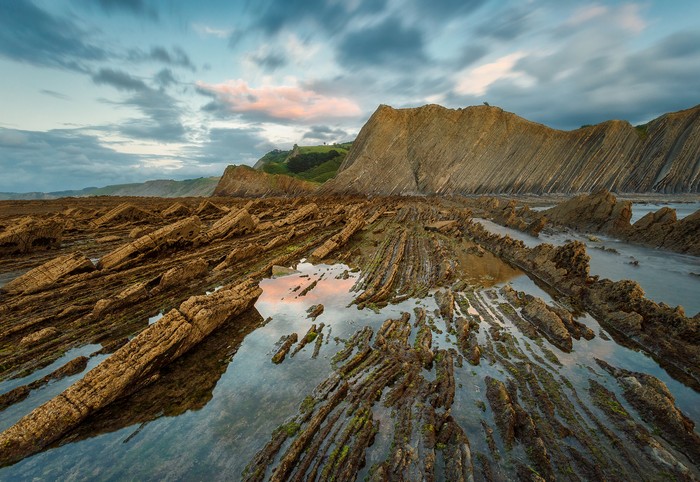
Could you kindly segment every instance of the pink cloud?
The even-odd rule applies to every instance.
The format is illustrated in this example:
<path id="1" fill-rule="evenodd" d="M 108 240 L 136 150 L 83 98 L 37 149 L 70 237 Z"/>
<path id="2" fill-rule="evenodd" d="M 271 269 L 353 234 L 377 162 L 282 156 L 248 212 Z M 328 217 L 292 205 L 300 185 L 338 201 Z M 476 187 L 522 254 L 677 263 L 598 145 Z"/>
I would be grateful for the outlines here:
<path id="1" fill-rule="evenodd" d="M 218 84 L 209 84 L 199 81 L 196 85 L 202 91 L 213 95 L 233 113 L 257 112 L 276 119 L 314 120 L 332 117 L 353 117 L 362 113 L 359 107 L 352 99 L 337 97 L 330 97 L 296 86 L 264 86 L 256 88 L 248 85 L 244 80 L 239 79 Z"/>

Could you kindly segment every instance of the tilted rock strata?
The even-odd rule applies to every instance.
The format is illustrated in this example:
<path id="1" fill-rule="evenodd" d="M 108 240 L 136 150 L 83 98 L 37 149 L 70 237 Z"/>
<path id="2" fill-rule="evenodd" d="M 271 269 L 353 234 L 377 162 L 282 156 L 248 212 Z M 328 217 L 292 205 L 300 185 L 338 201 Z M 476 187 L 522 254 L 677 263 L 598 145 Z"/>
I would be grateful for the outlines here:
<path id="1" fill-rule="evenodd" d="M 222 289 L 211 295 L 195 296 L 182 303 L 179 310 L 173 309 L 161 319 L 142 332 L 61 394 L 33 411 L 0 435 L 0 465 L 12 463 L 40 450 L 60 437 L 91 414 L 122 396 L 149 382 L 159 369 L 184 354 L 222 324 L 251 307 L 263 290 L 248 281 Z"/>
<path id="2" fill-rule="evenodd" d="M 41 220 L 28 217 L 20 220 L 0 234 L 0 254 L 10 254 L 23 253 L 56 247 L 61 243 L 63 231 L 63 226 L 58 220 Z"/>
<path id="3" fill-rule="evenodd" d="M 227 167 L 214 192 L 214 196 L 252 197 L 275 196 L 288 196 L 308 194 L 316 190 L 317 185 L 313 183 L 285 175 L 275 175 L 256 170 L 246 166 L 238 166 L 232 165 Z"/>
<path id="4" fill-rule="evenodd" d="M 79 253 L 74 253 L 55 258 L 33 269 L 3 286 L 0 290 L 10 293 L 29 293 L 38 291 L 52 285 L 61 279 L 71 275 L 94 270 L 96 268 L 91 261 Z"/>
<path id="5" fill-rule="evenodd" d="M 605 189 L 621 192 L 643 192 L 656 191 L 668 193 L 695 192 L 700 191 L 700 106 L 659 117 L 638 130 L 625 121 L 610 121 L 572 131 L 559 131 L 524 119 L 495 107 L 477 106 L 454 110 L 435 105 L 398 110 L 382 104 L 363 127 L 335 178 L 322 186 L 321 192 L 390 195 L 469 193 L 565 193 L 590 192 Z"/>

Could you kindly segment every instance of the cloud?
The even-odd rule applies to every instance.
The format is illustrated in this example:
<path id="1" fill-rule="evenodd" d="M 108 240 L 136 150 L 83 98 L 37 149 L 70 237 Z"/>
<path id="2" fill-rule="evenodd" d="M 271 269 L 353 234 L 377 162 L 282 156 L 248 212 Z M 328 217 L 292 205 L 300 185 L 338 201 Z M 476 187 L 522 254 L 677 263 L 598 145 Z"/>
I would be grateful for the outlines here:
<path id="1" fill-rule="evenodd" d="M 287 58 L 278 52 L 258 51 L 248 56 L 248 59 L 266 71 L 273 72 L 278 69 L 287 65 Z"/>
<path id="2" fill-rule="evenodd" d="M 233 33 L 234 29 L 225 29 L 213 27 L 201 23 L 197 23 L 192 26 L 196 32 L 204 36 L 211 36 L 223 39 L 229 38 Z"/>
<path id="3" fill-rule="evenodd" d="M 71 100 L 71 98 L 70 97 L 66 95 L 52 90 L 46 89 L 41 89 L 39 92 L 46 95 L 62 100 Z"/>
<path id="4" fill-rule="evenodd" d="M 263 129 L 256 127 L 246 127 L 244 128 L 215 128 L 210 130 L 207 141 L 198 146 L 190 149 L 190 154 L 200 163 L 220 166 L 221 173 L 228 164 L 243 164 L 252 165 L 265 153 L 276 147 L 263 136 Z"/>
<path id="5" fill-rule="evenodd" d="M 158 13 L 154 7 L 144 0 L 97 0 L 96 3 L 105 13 L 124 13 L 133 15 L 139 17 L 144 17 L 153 20 L 158 20 Z"/>
<path id="6" fill-rule="evenodd" d="M 172 66 L 186 68 L 196 72 L 196 67 L 183 49 L 177 46 L 173 47 L 171 51 L 162 46 L 153 46 L 147 53 L 139 49 L 134 49 L 130 50 L 127 56 L 128 60 L 136 62 L 160 62 Z"/>
<path id="7" fill-rule="evenodd" d="M 139 139 L 147 139 L 165 142 L 182 142 L 186 133 L 181 121 L 181 112 L 177 100 L 161 90 L 157 90 L 148 86 L 141 80 L 130 75 L 125 72 L 112 69 L 101 69 L 91 77 L 96 84 L 109 85 L 121 91 L 131 93 L 128 98 L 115 104 L 134 107 L 143 113 L 145 117 L 128 119 L 119 124 L 116 128 L 122 135 Z M 165 69 L 156 75 L 156 82 L 169 82 L 172 78 L 172 74 L 169 70 Z"/>
<path id="8" fill-rule="evenodd" d="M 343 29 L 350 21 L 360 16 L 380 13 L 386 8 L 386 0 L 356 0 L 347 2 L 322 0 L 273 0 L 267 2 L 266 6 L 260 9 L 254 25 L 268 34 L 275 34 L 287 26 L 297 26 L 302 22 L 307 21 L 329 33 L 336 32 Z"/>
<path id="9" fill-rule="evenodd" d="M 533 5 L 529 5 L 526 7 L 518 7 L 506 9 L 505 11 L 500 11 L 479 26 L 476 30 L 476 34 L 480 37 L 486 37 L 501 41 L 512 41 L 519 37 L 532 28 Z"/>
<path id="10" fill-rule="evenodd" d="M 55 17 L 27 0 L 0 1 L 0 57 L 40 66 L 61 68 L 85 72 L 89 70 L 86 63 L 107 59 L 110 55 L 107 51 L 90 43 L 88 35 L 71 21 L 67 19 Z"/>
<path id="11" fill-rule="evenodd" d="M 359 107 L 353 100 L 342 97 L 330 97 L 295 85 L 283 86 L 275 86 L 267 85 L 256 88 L 248 85 L 246 81 L 240 79 L 219 84 L 208 84 L 200 81 L 196 83 L 198 93 L 214 98 L 214 102 L 210 104 L 204 109 L 213 112 L 235 114 L 253 114 L 263 119 L 269 119 L 285 121 L 310 121 L 326 118 L 343 118 L 359 116 L 361 112 Z"/>
<path id="12" fill-rule="evenodd" d="M 514 70 L 517 61 L 525 56 L 525 52 L 516 52 L 500 58 L 490 63 L 484 64 L 469 70 L 461 72 L 458 76 L 458 80 L 454 89 L 456 93 L 464 95 L 483 95 L 491 85 L 500 80 L 507 79 L 525 84 L 533 83 L 533 79 L 522 72 Z"/>
<path id="13" fill-rule="evenodd" d="M 332 128 L 328 126 L 320 125 L 314 125 L 306 132 L 305 132 L 302 138 L 318 142 L 342 142 L 351 139 L 351 137 L 345 130 L 338 128 Z"/>
<path id="14" fill-rule="evenodd" d="M 355 66 L 395 66 L 399 64 L 412 64 L 425 63 L 427 59 L 424 50 L 424 41 L 423 32 L 417 28 L 406 26 L 397 18 L 389 17 L 379 24 L 348 33 L 340 42 L 337 53 L 340 63 Z"/>
<path id="15" fill-rule="evenodd" d="M 100 85 L 109 85 L 119 90 L 132 92 L 145 91 L 149 89 L 147 85 L 141 80 L 130 75 L 125 72 L 107 68 L 103 68 L 91 76 L 94 83 Z"/>
<path id="16" fill-rule="evenodd" d="M 168 68 L 163 68 L 154 76 L 154 80 L 156 84 L 164 88 L 165 88 L 173 84 L 178 83 L 177 82 L 173 74 L 172 70 Z"/>

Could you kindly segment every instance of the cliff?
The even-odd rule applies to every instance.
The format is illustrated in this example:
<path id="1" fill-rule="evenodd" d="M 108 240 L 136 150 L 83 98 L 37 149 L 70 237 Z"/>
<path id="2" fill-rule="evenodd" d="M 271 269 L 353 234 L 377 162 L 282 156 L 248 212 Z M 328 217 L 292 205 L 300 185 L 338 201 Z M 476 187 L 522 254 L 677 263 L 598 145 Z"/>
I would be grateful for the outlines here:
<path id="1" fill-rule="evenodd" d="M 478 106 L 452 110 L 434 104 L 404 110 L 381 105 L 361 130 L 337 176 L 322 187 L 321 192 L 328 193 L 390 195 L 473 193 L 562 193 L 589 192 L 604 189 L 620 192 L 660 192 L 667 193 L 698 192 L 700 188 L 700 106 L 662 116 L 643 126 L 634 127 L 625 121 L 610 121 L 572 131 L 560 131 L 529 121 L 496 107 Z"/>
<path id="2" fill-rule="evenodd" d="M 300 195 L 313 192 L 318 188 L 316 184 L 285 175 L 270 174 L 256 170 L 247 166 L 236 166 L 232 165 L 227 167 L 215 189 L 213 195 L 218 196 L 247 197 L 277 196 Z"/>

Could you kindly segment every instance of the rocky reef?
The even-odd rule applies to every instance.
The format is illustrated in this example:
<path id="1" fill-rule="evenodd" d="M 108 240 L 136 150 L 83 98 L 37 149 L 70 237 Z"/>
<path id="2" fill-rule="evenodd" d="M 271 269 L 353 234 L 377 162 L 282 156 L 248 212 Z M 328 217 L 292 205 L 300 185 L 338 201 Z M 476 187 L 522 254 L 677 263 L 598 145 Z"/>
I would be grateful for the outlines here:
<path id="1" fill-rule="evenodd" d="M 604 189 L 620 192 L 654 192 L 673 193 L 696 192 L 700 189 L 700 171 L 696 168 L 700 149 L 700 107 L 663 115 L 643 126 L 634 127 L 625 121 L 611 121 L 571 131 L 559 131 L 524 119 L 496 107 L 484 106 L 450 109 L 435 105 L 398 110 L 382 104 L 363 127 L 335 178 L 322 186 L 322 192 L 383 195 L 502 193 L 567 193 L 590 192 Z"/>
<path id="2" fill-rule="evenodd" d="M 81 450 L 109 434 L 106 456 L 138 469 L 134 477 L 165 476 L 182 479 L 203 475 L 248 480 L 547 480 L 698 479 L 697 432 L 687 409 L 700 388 L 700 317 L 647 299 L 636 282 L 603 280 L 591 272 L 588 254 L 582 242 L 529 247 L 511 238 L 490 233 L 473 218 L 474 213 L 490 212 L 509 225 L 532 232 L 557 226 L 611 233 L 631 227 L 625 205 L 606 194 L 577 201 L 588 206 L 578 225 L 569 224 L 566 206 L 541 214 L 513 203 L 481 198 L 335 197 L 179 199 L 67 201 L 7 205 L 2 222 L 11 227 L 28 214 L 41 222 L 63 218 L 62 240 L 48 250 L 18 252 L 0 259 L 0 272 L 14 274 L 0 292 L 0 382 L 12 387 L 0 394 L 0 415 L 12 420 L 0 435 L 0 479 L 65 474 L 77 465 L 101 478 L 124 476 L 110 461 Z M 282 320 L 261 317 L 265 304 L 290 313 Z M 626 360 L 634 358 L 658 369 L 652 374 Z M 612 350 L 625 349 L 625 356 L 605 358 Z M 239 377 L 233 386 L 220 384 L 227 377 Z M 250 387 L 266 386 L 263 397 Z M 661 212 L 658 223 L 674 216 Z M 40 464 L 61 459 L 49 469 Z"/>
<path id="3" fill-rule="evenodd" d="M 228 166 L 218 183 L 214 191 L 214 196 L 249 197 L 272 196 L 290 196 L 307 194 L 316 190 L 317 184 L 285 175 L 270 174 L 245 166 Z"/>

